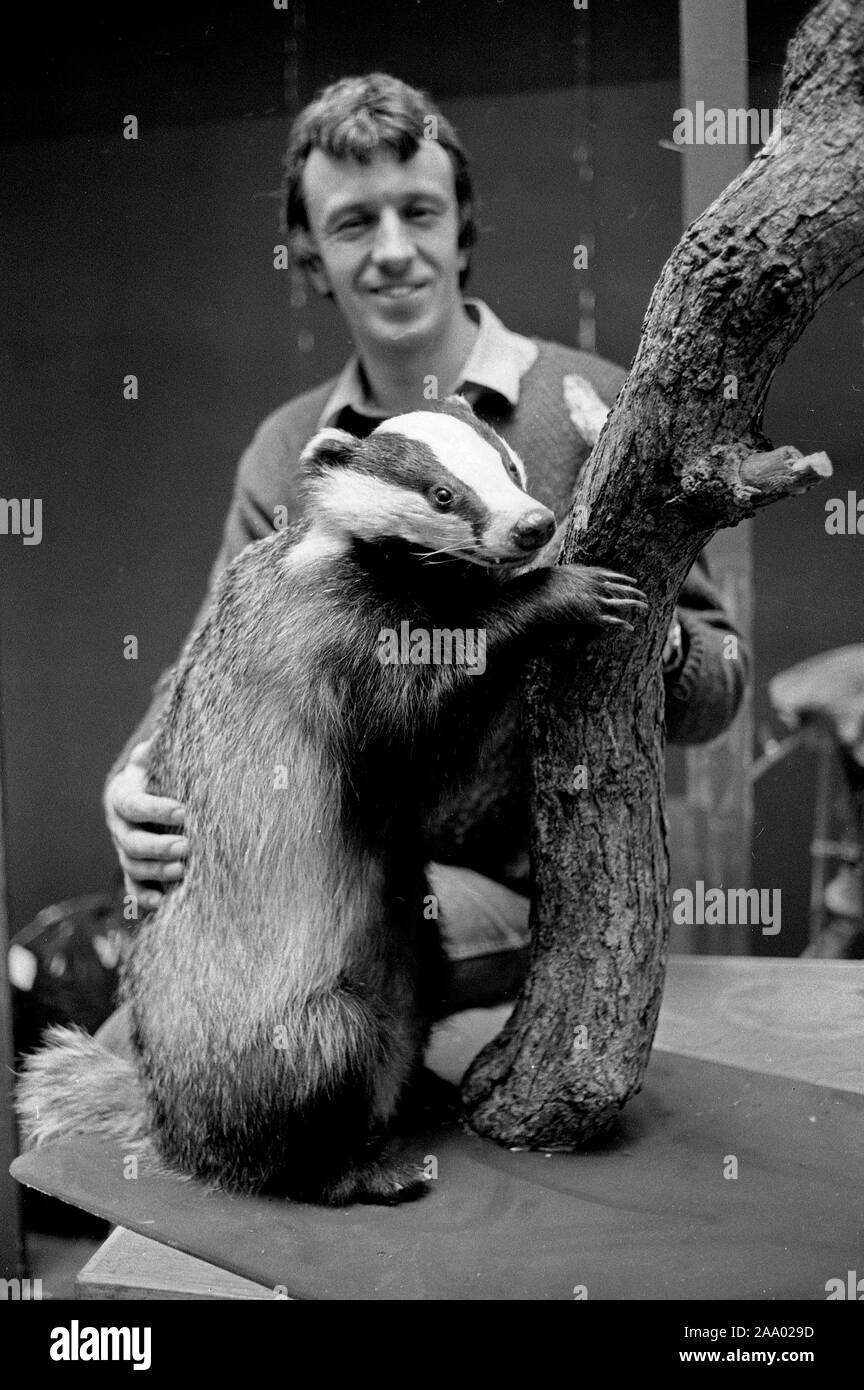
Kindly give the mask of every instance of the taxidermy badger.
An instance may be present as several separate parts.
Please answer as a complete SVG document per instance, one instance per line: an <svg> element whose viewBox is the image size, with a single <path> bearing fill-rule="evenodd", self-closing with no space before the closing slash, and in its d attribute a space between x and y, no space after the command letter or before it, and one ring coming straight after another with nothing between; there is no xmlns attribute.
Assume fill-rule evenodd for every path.
<svg viewBox="0 0 864 1390"><path fill-rule="evenodd" d="M458 397L433 408L389 419L362 441L333 428L318 433L302 454L307 520L244 549L221 577L210 611L185 648L153 745L149 787L185 802L192 853L185 877L141 926L125 971L122 995L132 1008L137 1067L107 1052L80 1030L52 1029L48 1045L26 1061L17 1106L30 1144L76 1132L100 1134L157 1151L168 1167L238 1190L263 1190L330 1204L399 1201L423 1190L419 1170L387 1152L386 1135L418 1067L438 1000L439 935L428 913L422 824L454 779L472 768L485 732L532 654L554 639L626 624L644 598L625 576L587 567L539 567L554 536L554 515L527 494L520 458ZM459 661L389 659L381 633L411 631L481 633L486 670Z"/></svg>

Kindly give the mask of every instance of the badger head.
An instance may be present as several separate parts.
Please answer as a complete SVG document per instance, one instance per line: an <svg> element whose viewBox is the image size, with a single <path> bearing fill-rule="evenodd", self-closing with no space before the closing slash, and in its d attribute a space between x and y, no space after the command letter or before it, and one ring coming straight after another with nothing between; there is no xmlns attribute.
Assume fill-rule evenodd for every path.
<svg viewBox="0 0 864 1390"><path fill-rule="evenodd" d="M420 560L431 562L454 558L490 568L525 566L550 539L555 531L554 514L525 491L525 469L517 454L457 396L426 409L389 418L362 441L338 429L324 429L311 440L300 457L313 527L373 544L401 543L410 546Z"/></svg>

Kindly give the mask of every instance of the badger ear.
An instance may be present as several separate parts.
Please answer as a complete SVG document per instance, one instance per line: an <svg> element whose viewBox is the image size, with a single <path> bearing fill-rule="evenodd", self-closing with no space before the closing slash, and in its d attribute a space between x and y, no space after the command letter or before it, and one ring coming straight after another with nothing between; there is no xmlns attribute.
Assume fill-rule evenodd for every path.
<svg viewBox="0 0 864 1390"><path fill-rule="evenodd" d="M352 460L359 441L346 431L334 428L325 428L318 432L303 449L299 460L301 468L308 474L315 474L328 467L340 467L349 464Z"/></svg>
<svg viewBox="0 0 864 1390"><path fill-rule="evenodd" d="M441 409L476 428L478 417L471 402L462 394L455 393L446 397L439 404Z"/></svg>

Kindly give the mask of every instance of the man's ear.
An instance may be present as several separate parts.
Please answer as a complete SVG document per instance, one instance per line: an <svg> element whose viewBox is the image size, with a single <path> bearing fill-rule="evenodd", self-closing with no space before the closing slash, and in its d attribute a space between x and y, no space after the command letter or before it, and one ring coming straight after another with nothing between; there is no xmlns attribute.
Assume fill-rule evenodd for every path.
<svg viewBox="0 0 864 1390"><path fill-rule="evenodd" d="M301 453L299 461L302 469L309 475L319 474L324 468L345 466L351 462L359 442L356 438L346 431L334 428L325 428L318 432L307 444Z"/></svg>
<svg viewBox="0 0 864 1390"><path fill-rule="evenodd" d="M291 249L295 263L301 266L314 291L322 297L332 297L332 291L321 259L317 252L313 238L307 230L295 227L291 234Z"/></svg>

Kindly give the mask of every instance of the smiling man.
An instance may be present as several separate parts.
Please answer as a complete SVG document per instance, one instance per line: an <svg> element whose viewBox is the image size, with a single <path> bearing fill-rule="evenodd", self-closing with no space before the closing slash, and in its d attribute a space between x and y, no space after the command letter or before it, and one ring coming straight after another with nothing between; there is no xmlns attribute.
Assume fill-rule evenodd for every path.
<svg viewBox="0 0 864 1390"><path fill-rule="evenodd" d="M317 292L332 294L356 344L371 397L382 410L393 414L428 403L423 384L431 372L446 389L458 383L479 331L462 306L459 278L467 271L469 250L459 245L459 217L451 161L441 145L425 140L404 163L397 163L386 149L375 153L367 164L336 158L317 148L310 151L302 176L308 228L295 228L294 246Z"/></svg>
<svg viewBox="0 0 864 1390"><path fill-rule="evenodd" d="M451 125L424 94L383 73L333 83L299 115L292 130L285 166L285 218L294 256L318 294L332 298L351 334L356 351L338 376L286 404L265 420L240 462L234 495L209 587L241 548L272 531L276 515L299 514L298 461L301 450L318 428L333 424L365 437L381 420L460 390L525 460L529 492L563 519L594 436L571 417L573 385L609 407L626 373L599 357L509 331L483 302L462 297L476 232L467 157ZM451 967L450 1009L512 995L525 968L528 936L528 806L516 710L512 706L496 727L477 773L428 828L429 856ZM675 742L702 742L723 732L738 709L746 678L745 644L739 637L737 660L727 660L729 635L738 636L701 564L688 579L664 652L667 734ZM182 837L183 809L177 802L147 795L147 742L167 693L170 671L158 685L151 708L109 775L105 793L106 818L130 889L147 908L155 905L163 886L182 878L185 857L196 849ZM122 1047L122 1027L108 1022L105 1039Z"/></svg>

